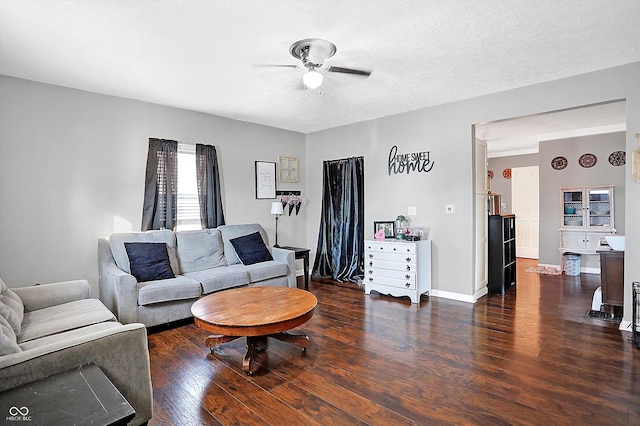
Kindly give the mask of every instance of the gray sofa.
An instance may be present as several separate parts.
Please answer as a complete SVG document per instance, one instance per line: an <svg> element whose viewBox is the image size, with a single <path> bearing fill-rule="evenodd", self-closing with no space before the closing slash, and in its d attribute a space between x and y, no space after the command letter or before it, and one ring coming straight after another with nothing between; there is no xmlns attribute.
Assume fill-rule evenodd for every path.
<svg viewBox="0 0 640 426"><path fill-rule="evenodd" d="M114 315L97 299L90 298L90 286L86 280L80 280L10 289L0 280L0 392L92 363L98 366L134 408L136 414L129 424L136 425L145 423L151 418L153 402L146 328L141 324L124 325L116 321Z"/></svg>
<svg viewBox="0 0 640 426"><path fill-rule="evenodd" d="M226 289L242 286L287 286L293 288L297 286L295 275L295 255L293 251L269 247L267 234L259 224L243 224L239 225L224 225L214 229L175 232L168 230L122 233L114 234L107 238L100 238L98 244L100 300L124 323L140 322L150 327L192 317L191 306L196 300L204 295ZM175 277L139 281L134 274L130 257L131 243L159 243L166 246L171 271ZM238 237L247 237L256 233L260 235L264 249L269 251L273 259L246 265L241 262L231 241Z"/></svg>

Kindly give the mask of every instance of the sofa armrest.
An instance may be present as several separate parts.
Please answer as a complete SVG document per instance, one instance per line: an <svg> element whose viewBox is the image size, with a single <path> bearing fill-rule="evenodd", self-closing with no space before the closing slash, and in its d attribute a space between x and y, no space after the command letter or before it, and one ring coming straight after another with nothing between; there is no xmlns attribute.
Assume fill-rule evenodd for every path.
<svg viewBox="0 0 640 426"><path fill-rule="evenodd" d="M76 368L89 363L94 363L100 368L133 407L137 416L128 424L133 425L142 424L151 418L153 401L146 327L142 324L129 324L98 331L61 341L58 341L14 354L0 356L0 392Z"/></svg>
<svg viewBox="0 0 640 426"><path fill-rule="evenodd" d="M290 250L279 248L274 247L271 249L273 260L281 262L287 264L289 271L287 275L288 287L293 288L297 288L296 274L295 265L295 252Z"/></svg>
<svg viewBox="0 0 640 426"><path fill-rule="evenodd" d="M86 299L91 297L91 290L88 281L84 280L75 280L71 281L52 283L27 287L11 288L21 299L27 312L37 310L78 300Z"/></svg>
<svg viewBox="0 0 640 426"><path fill-rule="evenodd" d="M98 244L99 280L99 298L105 305L109 309L115 314L119 322L125 323L131 323L138 322L138 291L136 278L122 270L117 266L112 256L108 238L100 238Z"/></svg>

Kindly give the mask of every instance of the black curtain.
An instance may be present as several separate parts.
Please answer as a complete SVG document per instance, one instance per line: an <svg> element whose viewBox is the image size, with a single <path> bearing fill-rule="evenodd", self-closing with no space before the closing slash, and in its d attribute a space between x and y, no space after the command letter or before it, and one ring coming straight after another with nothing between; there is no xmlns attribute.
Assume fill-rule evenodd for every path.
<svg viewBox="0 0 640 426"><path fill-rule="evenodd" d="M364 157L353 157L346 159L323 162L323 193L321 219L316 256L313 268L313 277L331 278L337 281L361 282L363 275L364 222Z"/></svg>
<svg viewBox="0 0 640 426"><path fill-rule="evenodd" d="M225 224L222 202L217 155L215 147L210 145L196 144L196 171L201 223L203 228L214 228Z"/></svg>
<svg viewBox="0 0 640 426"><path fill-rule="evenodd" d="M177 200L177 141L150 138L145 179L145 189L141 229L145 231L149 230L166 229L175 230L176 222Z"/></svg>

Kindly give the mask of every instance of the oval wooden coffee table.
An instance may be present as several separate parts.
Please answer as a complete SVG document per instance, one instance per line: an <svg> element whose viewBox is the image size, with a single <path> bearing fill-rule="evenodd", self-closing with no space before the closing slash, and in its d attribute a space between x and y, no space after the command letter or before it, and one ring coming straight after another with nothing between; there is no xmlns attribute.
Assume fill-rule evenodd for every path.
<svg viewBox="0 0 640 426"><path fill-rule="evenodd" d="M304 323L312 317L317 300L313 294L305 290L285 287L244 287L221 291L201 298L192 305L191 311L198 327L213 334L205 339L205 344L212 353L215 346L243 337L247 337L247 351L243 363L243 370L248 376L253 373L251 366L255 353L267 349L267 337L298 345L305 352L309 342L309 336L289 334L285 332Z"/></svg>

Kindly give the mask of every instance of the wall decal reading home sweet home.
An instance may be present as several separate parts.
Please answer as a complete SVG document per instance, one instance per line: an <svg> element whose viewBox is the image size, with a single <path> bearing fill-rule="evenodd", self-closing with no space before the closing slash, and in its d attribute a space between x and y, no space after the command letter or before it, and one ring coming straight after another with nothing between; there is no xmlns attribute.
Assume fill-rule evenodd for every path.
<svg viewBox="0 0 640 426"><path fill-rule="evenodd" d="M388 159L388 175L405 173L408 174L413 171L422 172L430 172L435 164L430 159L430 151L426 151L402 154L397 154L397 146L393 146L390 151Z"/></svg>

